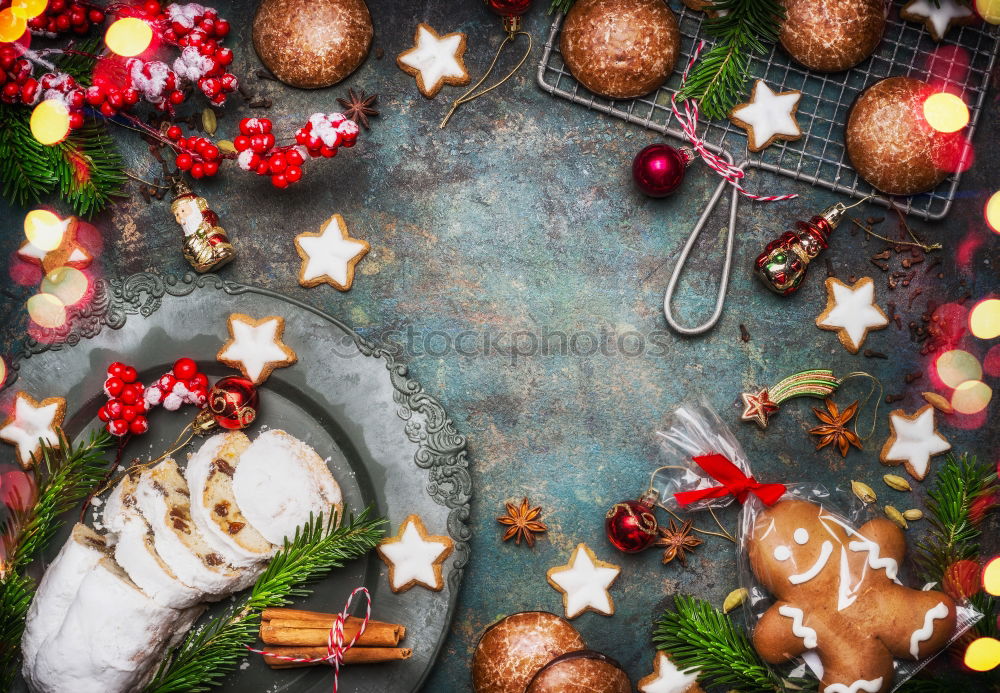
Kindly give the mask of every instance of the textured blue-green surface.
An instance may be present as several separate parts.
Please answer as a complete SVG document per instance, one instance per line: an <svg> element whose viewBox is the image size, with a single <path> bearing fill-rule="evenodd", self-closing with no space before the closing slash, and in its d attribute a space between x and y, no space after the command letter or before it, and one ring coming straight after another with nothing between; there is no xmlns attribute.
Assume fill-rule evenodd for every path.
<svg viewBox="0 0 1000 693"><path fill-rule="evenodd" d="M230 167L214 181L198 182L238 247L238 258L222 276L279 290L328 311L368 335L387 337L403 346L413 375L443 402L467 437L475 483L473 552L449 639L426 691L467 691L470 655L479 632L498 617L522 609L561 610L560 595L546 584L545 570L565 562L574 544L587 541L600 558L623 566L612 592L618 612L611 618L588 613L575 621L590 646L620 659L635 681L651 669L651 621L677 591L719 602L735 585L732 546L711 538L687 563L662 566L658 551L632 556L617 555L603 538L602 517L612 502L639 494L658 461L653 433L678 403L702 395L733 422L760 478L844 483L861 478L882 492L877 452L887 435L884 405L874 437L844 460L828 449L816 454L806 429L815 424L806 399L786 405L766 433L737 422L733 403L740 392L812 366L874 373L909 412L921 405L920 392L931 388L926 376L906 386L903 374L930 367L904 328L924 312L928 298L940 302L997 294L997 239L982 222L983 203L1000 185L994 154L999 109L991 93L976 139L979 160L964 179L952 214L941 223L911 222L918 235L943 243L942 265L889 293L882 272L867 261L882 245L840 228L827 255L837 277L874 276L879 302L896 301L904 327L872 333L864 346L889 355L888 361L851 355L813 323L825 300L821 261L797 296L786 300L767 293L750 274L749 261L786 222L810 216L840 198L783 178L751 173L748 187L801 193L797 200L765 207L742 205L731 288L721 324L705 338L680 339L666 331L661 298L676 254L717 181L701 165L692 166L678 196L657 202L633 191L628 170L632 155L657 136L549 96L537 89L533 73L550 21L539 6L525 24L536 40L530 65L490 97L463 107L444 131L437 126L458 88L445 88L434 101L424 99L393 59L410 44L417 21L468 34L467 66L478 77L502 38L498 22L477 2L370 3L376 30L373 54L343 85L309 93L249 77L259 65L248 39L252 2L218 5L234 22L235 72L276 103L269 114L278 132L291 131L315 110L339 110L334 100L350 86L378 92L382 114L353 150L307 165L304 181L283 193ZM95 221L106 239L97 267L106 277L150 269L174 274L188 270L166 201L147 205L132 189L132 197ZM350 293L298 287L294 234L315 229L333 213L342 213L352 233L372 243ZM679 295L680 314L690 322L710 311L718 275L722 213L712 221ZM526 495L541 506L550 529L534 549L502 543L496 518L504 501ZM966 431L942 421L941 430L955 447L995 459L998 440L993 403L988 424ZM11 346L27 326L23 305L33 289L6 282L3 342ZM131 172L153 176L153 162L131 132L118 132ZM7 258L19 243L22 211L5 209L2 251ZM219 136L231 136L246 109L235 102L220 124ZM981 357L992 343L969 339L966 347ZM861 207L858 217L886 215L881 208ZM739 324L746 325L751 341L740 340Z"/></svg>

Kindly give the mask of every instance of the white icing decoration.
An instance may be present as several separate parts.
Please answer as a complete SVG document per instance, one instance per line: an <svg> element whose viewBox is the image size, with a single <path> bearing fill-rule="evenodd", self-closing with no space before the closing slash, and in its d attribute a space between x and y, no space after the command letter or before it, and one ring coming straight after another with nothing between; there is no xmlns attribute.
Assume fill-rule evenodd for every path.
<svg viewBox="0 0 1000 693"><path fill-rule="evenodd" d="M860 579L857 585L852 587L850 583L850 569L845 548L841 546L840 570L838 590L838 611L841 611L851 606L857 600L858 596L857 589L860 584Z"/></svg>
<svg viewBox="0 0 1000 693"><path fill-rule="evenodd" d="M949 450L952 446L935 430L934 411L932 407L928 406L912 420L898 415L890 415L890 424L895 436L892 446L884 455L887 460L901 460L907 462L917 477L922 478L926 475L930 459L934 455Z"/></svg>
<svg viewBox="0 0 1000 693"><path fill-rule="evenodd" d="M785 561L791 558L791 551L788 546L780 545L775 548L773 554L775 559L779 561Z"/></svg>
<svg viewBox="0 0 1000 693"><path fill-rule="evenodd" d="M801 638L806 648L813 649L818 646L817 633L814 629L803 625L803 621L804 615L801 609L787 605L781 605L778 610L779 614L792 619L792 631L795 636Z"/></svg>
<svg viewBox="0 0 1000 693"><path fill-rule="evenodd" d="M566 596L565 607L567 618L573 618L584 612L588 607L606 615L611 615L613 608L608 589L621 570L617 567L604 567L596 565L584 545L578 545L570 562L565 568L551 572L549 578L564 591Z"/></svg>
<svg viewBox="0 0 1000 693"><path fill-rule="evenodd" d="M813 650L808 650L810 651L803 652L801 656L805 663L813 673L818 680L822 680L825 672L825 668L817 651Z"/></svg>
<svg viewBox="0 0 1000 693"><path fill-rule="evenodd" d="M268 364L284 362L288 360L288 354L279 346L281 342L278 336L280 321L276 318L267 319L257 326L243 321L238 317L231 317L232 341L220 354L219 359L241 362L249 380L257 382Z"/></svg>
<svg viewBox="0 0 1000 693"><path fill-rule="evenodd" d="M919 647L920 643L928 640L933 636L933 621L947 618L950 612L948 608L943 602L939 602L936 606L925 612L923 626L912 633L910 639L910 654L915 659L919 659Z"/></svg>
<svg viewBox="0 0 1000 693"><path fill-rule="evenodd" d="M680 671L665 653L658 652L655 670L656 678L648 683L640 683L639 690L643 693L685 693L696 683L699 671L695 669L684 672Z"/></svg>
<svg viewBox="0 0 1000 693"><path fill-rule="evenodd" d="M940 6L936 6L932 0L915 0L904 7L906 13L925 18L927 23L937 38L943 39L950 28L953 20L966 18L973 14L972 9L953 0L938 0Z"/></svg>
<svg viewBox="0 0 1000 693"><path fill-rule="evenodd" d="M415 47L399 56L401 62L419 72L424 92L433 94L439 87L441 82L447 78L464 78L467 74L459 59L463 51L461 34L450 34L443 36L437 36L422 25L417 28Z"/></svg>
<svg viewBox="0 0 1000 693"><path fill-rule="evenodd" d="M849 542L848 547L852 551L859 552L866 551L868 555L867 563L873 570L884 569L887 577L891 580L895 580L898 570L898 564L894 559L886 557L880 557L880 546L867 538L861 537L860 540Z"/></svg>
<svg viewBox="0 0 1000 693"><path fill-rule="evenodd" d="M824 693L858 693L863 690L866 693L876 693L881 690L883 678L879 677L872 680L858 680L849 685L839 683L831 684L824 689Z"/></svg>
<svg viewBox="0 0 1000 693"><path fill-rule="evenodd" d="M829 285L832 290L833 308L824 316L819 324L826 327L837 328L840 333L845 335L850 344L850 348L854 353L861 347L870 329L887 325L889 320L874 303L875 299L873 280L862 278L852 287L833 280Z"/></svg>
<svg viewBox="0 0 1000 693"><path fill-rule="evenodd" d="M409 582L414 581L431 589L439 589L441 585L435 570L435 563L442 554L448 550L448 545L441 542L425 540L417 528L412 518L408 518L397 541L381 544L380 551L392 565L392 585L394 589L400 589Z"/></svg>
<svg viewBox="0 0 1000 693"><path fill-rule="evenodd" d="M825 566L833 550L833 544L829 541L824 541L821 547L820 555L817 560L809 570L803 573L792 575L788 578L789 582L793 584L800 584L810 580L820 573Z"/></svg>
<svg viewBox="0 0 1000 693"><path fill-rule="evenodd" d="M349 267L367 253L368 248L365 243L350 237L341 217L337 215L326 222L319 235L301 234L295 238L307 258L303 263L301 281L314 281L328 276L339 287L350 288Z"/></svg>
<svg viewBox="0 0 1000 693"><path fill-rule="evenodd" d="M800 545L803 545L807 543L809 539L809 535L808 531L804 528L797 528L794 533L793 536L795 542Z"/></svg>
<svg viewBox="0 0 1000 693"><path fill-rule="evenodd" d="M796 137L801 136L801 131L792 113L801 96L800 92L779 94L770 89L762 80L757 80L750 102L736 107L732 112L733 116L751 126L752 130L747 133L753 139L750 143L751 148L758 149L771 138L777 135Z"/></svg>
<svg viewBox="0 0 1000 693"><path fill-rule="evenodd" d="M58 445L59 439L56 428L61 401L54 402L36 407L27 397L17 396L15 402L14 413L11 421L0 430L0 439L16 446L17 456L23 465L28 465L31 461L31 454L39 448L39 439L50 445Z"/></svg>

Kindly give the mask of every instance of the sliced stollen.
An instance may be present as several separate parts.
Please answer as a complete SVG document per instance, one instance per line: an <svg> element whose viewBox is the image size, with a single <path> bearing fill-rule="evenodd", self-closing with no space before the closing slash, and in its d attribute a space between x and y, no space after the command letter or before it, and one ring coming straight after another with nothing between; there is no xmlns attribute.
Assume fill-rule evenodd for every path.
<svg viewBox="0 0 1000 693"><path fill-rule="evenodd" d="M24 679L30 683L36 657L46 639L58 632L83 580L109 552L104 538L85 525L75 524L70 536L46 571L39 584L26 617L26 624L21 643Z"/></svg>
<svg viewBox="0 0 1000 693"><path fill-rule="evenodd" d="M83 579L59 631L47 639L36 659L32 673L32 690L42 693L123 693L136 690L140 682L147 678L150 668L162 655L162 648L172 635L184 612L156 604L137 587L111 558L103 558Z"/></svg>
<svg viewBox="0 0 1000 693"><path fill-rule="evenodd" d="M258 567L275 553L276 547L248 523L235 499L232 480L242 454L250 445L250 440L241 432L234 431L218 434L208 439L188 461L185 473L191 495L191 516L208 543L232 565L239 567Z"/></svg>
<svg viewBox="0 0 1000 693"><path fill-rule="evenodd" d="M153 530L155 551L184 584L205 592L208 598L221 598L242 587L246 580L244 572L227 564L223 557L209 546L191 519L188 487L173 459L167 459L156 466L143 472L137 484L136 495L140 512Z"/></svg>
<svg viewBox="0 0 1000 693"><path fill-rule="evenodd" d="M308 521L311 514L329 517L332 510L339 518L343 507L342 493L325 462L312 447L281 430L270 430L259 435L241 456L232 478L232 488L237 505L250 524L270 543L281 545L285 537L293 537L296 529Z"/></svg>

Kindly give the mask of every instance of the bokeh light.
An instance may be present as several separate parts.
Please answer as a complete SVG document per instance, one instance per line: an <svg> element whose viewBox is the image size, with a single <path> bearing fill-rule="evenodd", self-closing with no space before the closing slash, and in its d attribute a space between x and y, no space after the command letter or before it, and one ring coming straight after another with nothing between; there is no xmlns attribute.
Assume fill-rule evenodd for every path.
<svg viewBox="0 0 1000 693"><path fill-rule="evenodd" d="M41 282L40 291L54 296L60 300L63 305L68 307L77 303L86 295L88 287L88 280L85 274L78 269L72 267L64 266L51 271Z"/></svg>
<svg viewBox="0 0 1000 693"><path fill-rule="evenodd" d="M996 191L988 200L984 208L984 216L987 223L994 232L1000 233L1000 191Z"/></svg>
<svg viewBox="0 0 1000 693"><path fill-rule="evenodd" d="M975 0L975 8L979 15L987 22L995 25L1000 24L1000 0Z"/></svg>
<svg viewBox="0 0 1000 693"><path fill-rule="evenodd" d="M10 9L15 16L28 20L40 15L46 8L48 4L48 0L13 0Z"/></svg>
<svg viewBox="0 0 1000 693"><path fill-rule="evenodd" d="M1000 665L1000 640L988 637L981 637L970 643L965 652L964 663L969 669L982 672L989 671Z"/></svg>
<svg viewBox="0 0 1000 693"><path fill-rule="evenodd" d="M24 34L27 28L27 19L15 15L11 8L8 7L0 10L0 42L14 42L21 38Z"/></svg>
<svg viewBox="0 0 1000 693"><path fill-rule="evenodd" d="M29 212L24 218L24 228L25 236L32 245L43 251L48 252L58 248L62 241L66 226L64 221L51 211L43 209L37 209Z"/></svg>
<svg viewBox="0 0 1000 693"><path fill-rule="evenodd" d="M951 404L956 411L962 414L975 414L985 409L988 405L992 398L993 391L988 385L980 380L969 380L960 384L952 393Z"/></svg>
<svg viewBox="0 0 1000 693"><path fill-rule="evenodd" d="M66 321L66 311L65 306L59 298L51 294L45 293L39 293L30 297L27 302L27 308L29 316L34 323L43 328L52 329L62 326Z"/></svg>
<svg viewBox="0 0 1000 693"><path fill-rule="evenodd" d="M991 339L1000 336L1000 299L987 299L979 302L972 310L969 319L970 330L973 335L981 339Z"/></svg>
<svg viewBox="0 0 1000 693"><path fill-rule="evenodd" d="M983 359L983 370L986 375L993 377L1000 377L1000 344L994 344L987 352Z"/></svg>
<svg viewBox="0 0 1000 693"><path fill-rule="evenodd" d="M70 128L70 117L68 109L62 101L55 99L46 99L35 106L30 118L30 127L32 134L42 145L53 145L59 143L68 135Z"/></svg>
<svg viewBox="0 0 1000 693"><path fill-rule="evenodd" d="M925 118L932 128L940 132L951 133L959 131L968 124L970 116L968 108L962 99L954 94L943 92L939 92L930 95L924 102L923 109Z"/></svg>
<svg viewBox="0 0 1000 693"><path fill-rule="evenodd" d="M16 511L23 511L33 506L37 498L37 487L31 475L19 469L14 469L3 474L0 478L0 503Z"/></svg>
<svg viewBox="0 0 1000 693"><path fill-rule="evenodd" d="M1000 596L1000 555L990 560L986 565L983 572L983 589L988 593L995 596Z"/></svg>
<svg viewBox="0 0 1000 693"><path fill-rule="evenodd" d="M5 384L7 375L7 370L6 363L3 357L0 355L0 388Z"/></svg>
<svg viewBox="0 0 1000 693"><path fill-rule="evenodd" d="M105 36L105 43L112 52L123 57L131 57L139 55L148 48L152 40L152 28L144 21L136 17L125 17L115 21L109 26Z"/></svg>
<svg viewBox="0 0 1000 693"><path fill-rule="evenodd" d="M955 349L941 353L936 362L936 370L941 382L951 388L956 388L963 383L970 380L980 380L982 376L982 369L978 360L971 354L962 350Z"/></svg>

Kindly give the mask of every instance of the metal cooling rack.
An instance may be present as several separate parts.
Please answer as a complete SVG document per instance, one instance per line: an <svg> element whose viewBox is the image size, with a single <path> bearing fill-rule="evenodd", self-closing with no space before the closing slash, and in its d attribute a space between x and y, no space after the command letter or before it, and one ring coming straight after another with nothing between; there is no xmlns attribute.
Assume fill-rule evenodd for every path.
<svg viewBox="0 0 1000 693"><path fill-rule="evenodd" d="M941 45L932 41L923 25L898 18L895 7L875 54L850 71L830 74L814 73L793 64L776 44L768 55L751 58L750 74L778 91L797 90L803 92L796 116L804 137L792 142L779 142L756 154L747 152L747 166L785 175L860 199L877 192L850 166L842 136L850 105L862 90L889 75L926 78L933 55L936 78L960 88L971 113L967 134L971 142L982 109L998 46L997 32L985 24L952 28ZM670 95L680 87L680 69L656 92L638 99L618 101L596 96L580 85L568 71L559 52L557 37L562 21L561 15L554 21L540 61L537 78L541 89L582 105L682 140L684 136L678 127L670 107ZM928 220L940 220L947 215L955 198L961 173L952 174L930 193L892 200L903 212ZM698 130L713 151L746 151L746 133L727 121L701 119ZM670 3L678 18L682 40L678 66L686 65L696 46L704 14L674 3ZM889 208L891 199L877 194L872 201ZM963 57L968 61L967 69L960 64Z"/></svg>

